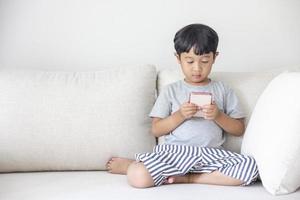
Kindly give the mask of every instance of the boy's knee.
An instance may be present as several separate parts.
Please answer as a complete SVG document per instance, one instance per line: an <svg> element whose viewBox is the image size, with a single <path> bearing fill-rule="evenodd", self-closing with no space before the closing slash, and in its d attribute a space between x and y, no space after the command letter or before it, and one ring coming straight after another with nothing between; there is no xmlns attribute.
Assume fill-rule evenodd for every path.
<svg viewBox="0 0 300 200"><path fill-rule="evenodd" d="M152 178L145 166L144 167L143 163L137 162L133 162L129 167L127 171L127 176L129 184L134 187L139 188L145 188L154 186L154 183Z"/></svg>

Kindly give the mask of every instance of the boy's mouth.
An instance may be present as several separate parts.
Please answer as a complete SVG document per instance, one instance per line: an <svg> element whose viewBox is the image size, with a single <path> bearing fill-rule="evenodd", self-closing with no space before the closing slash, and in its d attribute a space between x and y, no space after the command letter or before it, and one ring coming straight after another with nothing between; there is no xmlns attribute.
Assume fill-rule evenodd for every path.
<svg viewBox="0 0 300 200"><path fill-rule="evenodd" d="M192 77L196 79L200 79L201 77L201 75L192 75Z"/></svg>

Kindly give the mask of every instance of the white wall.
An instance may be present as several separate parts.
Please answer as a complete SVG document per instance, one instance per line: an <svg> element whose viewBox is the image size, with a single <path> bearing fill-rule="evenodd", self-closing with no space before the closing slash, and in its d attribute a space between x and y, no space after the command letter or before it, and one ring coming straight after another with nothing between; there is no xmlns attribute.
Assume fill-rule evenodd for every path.
<svg viewBox="0 0 300 200"><path fill-rule="evenodd" d="M177 67L174 56L173 39L175 32L182 27L190 23L204 23L211 26L218 32L220 39L219 47L220 55L215 65L215 69L219 71L256 71L300 66L300 1L296 0L196 0L103 0L0 0L0 67L15 68L29 68L74 70L91 70L109 66L154 64L161 68Z"/></svg>

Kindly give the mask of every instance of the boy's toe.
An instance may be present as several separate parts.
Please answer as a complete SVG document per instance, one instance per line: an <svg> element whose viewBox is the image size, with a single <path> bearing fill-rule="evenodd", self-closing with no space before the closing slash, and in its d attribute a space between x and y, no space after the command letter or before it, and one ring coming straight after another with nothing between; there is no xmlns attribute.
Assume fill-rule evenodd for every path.
<svg viewBox="0 0 300 200"><path fill-rule="evenodd" d="M112 162L108 161L105 166L106 166L106 169L109 170L111 169L111 163Z"/></svg>
<svg viewBox="0 0 300 200"><path fill-rule="evenodd" d="M174 177L168 177L167 179L167 183L170 184L174 183Z"/></svg>
<svg viewBox="0 0 300 200"><path fill-rule="evenodd" d="M113 158L111 158L107 161L106 166L109 165L110 165L113 160Z"/></svg>
<svg viewBox="0 0 300 200"><path fill-rule="evenodd" d="M112 169L111 168L109 164L108 166L106 166L107 171L110 172L111 172Z"/></svg>

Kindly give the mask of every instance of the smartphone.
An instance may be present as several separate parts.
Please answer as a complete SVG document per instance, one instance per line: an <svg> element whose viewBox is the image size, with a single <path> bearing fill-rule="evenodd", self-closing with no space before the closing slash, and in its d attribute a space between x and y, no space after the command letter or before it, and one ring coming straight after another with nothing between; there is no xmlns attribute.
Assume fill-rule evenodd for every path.
<svg viewBox="0 0 300 200"><path fill-rule="evenodd" d="M204 116L202 111L202 107L205 105L213 104L212 103L212 94L208 92L192 92L190 93L189 102L192 103L193 103L197 105L199 110L197 113L195 113L194 117L202 117Z"/></svg>

